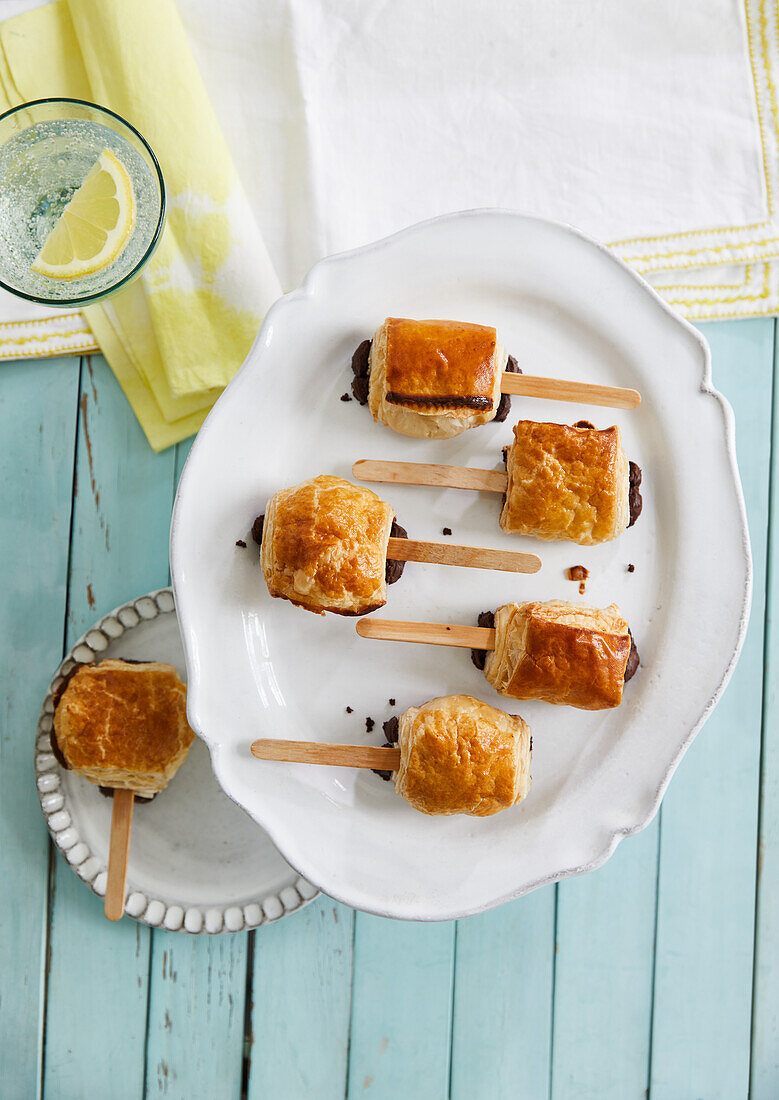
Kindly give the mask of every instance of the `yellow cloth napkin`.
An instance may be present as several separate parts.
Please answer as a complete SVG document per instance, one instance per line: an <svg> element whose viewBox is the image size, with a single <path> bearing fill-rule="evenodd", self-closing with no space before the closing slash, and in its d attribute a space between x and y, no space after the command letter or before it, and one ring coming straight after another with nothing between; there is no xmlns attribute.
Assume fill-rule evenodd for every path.
<svg viewBox="0 0 779 1100"><path fill-rule="evenodd" d="M111 299L82 311L156 451L196 432L219 393L240 366L258 330L265 311L281 290L224 142L172 0L60 0L0 24L0 102L3 109L31 99L55 96L83 98L111 108L139 129L159 157L167 188L169 217L159 247L140 279Z"/></svg>

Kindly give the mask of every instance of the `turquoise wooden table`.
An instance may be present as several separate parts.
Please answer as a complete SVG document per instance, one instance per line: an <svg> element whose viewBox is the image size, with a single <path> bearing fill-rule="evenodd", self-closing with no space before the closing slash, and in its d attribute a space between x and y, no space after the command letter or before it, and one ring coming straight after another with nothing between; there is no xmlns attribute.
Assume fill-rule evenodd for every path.
<svg viewBox="0 0 779 1100"><path fill-rule="evenodd" d="M774 677L779 655L779 394L775 322L759 320L705 326L713 350L714 380L735 408L739 459L752 535L756 579L751 624L739 666L719 706L680 766L657 818L641 835L624 841L601 871L542 890L485 915L447 924L409 925L358 914L324 898L279 923L247 934L191 937L103 919L102 906L49 845L33 782L32 748L41 697L65 647L100 615L128 598L168 583L168 520L187 445L154 456L100 357L0 365L0 555L4 590L0 653L4 698L0 732L0 1096L5 1100L167 1097L268 1100L507 1098L596 1100L779 1097L779 704Z"/></svg>

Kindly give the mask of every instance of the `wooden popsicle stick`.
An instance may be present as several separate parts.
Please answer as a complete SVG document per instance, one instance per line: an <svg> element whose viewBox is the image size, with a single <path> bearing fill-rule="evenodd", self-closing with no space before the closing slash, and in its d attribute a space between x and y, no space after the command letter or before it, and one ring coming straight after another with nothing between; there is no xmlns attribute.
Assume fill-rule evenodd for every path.
<svg viewBox="0 0 779 1100"><path fill-rule="evenodd" d="M291 740L259 739L252 743L251 752L257 759L291 762L395 771L400 765L400 749L392 747L364 746Z"/></svg>
<svg viewBox="0 0 779 1100"><path fill-rule="evenodd" d="M628 409L636 408L641 402L641 394L633 389L592 384L508 372L504 372L501 384L501 392L512 395L532 397L571 402L580 402L600 406Z"/></svg>
<svg viewBox="0 0 779 1100"><path fill-rule="evenodd" d="M420 541L416 540L391 537L388 541L387 558L391 560L417 562L525 573L536 573L541 567L541 560L537 555L513 551L507 551L445 543Z"/></svg>
<svg viewBox="0 0 779 1100"><path fill-rule="evenodd" d="M122 917L124 910L124 897L134 804L134 791L117 788L114 792L105 901L105 916L112 921L118 921Z"/></svg>
<svg viewBox="0 0 779 1100"><path fill-rule="evenodd" d="M352 469L353 475L362 481L458 488L499 493L506 493L508 481L507 472L499 470L486 470L467 467L398 461L370 460L363 459L354 463Z"/></svg>
<svg viewBox="0 0 779 1100"><path fill-rule="evenodd" d="M414 622L379 619L371 617L358 620L356 630L360 636L371 639L409 642L477 649L495 650L495 630L490 628L419 622Z"/></svg>

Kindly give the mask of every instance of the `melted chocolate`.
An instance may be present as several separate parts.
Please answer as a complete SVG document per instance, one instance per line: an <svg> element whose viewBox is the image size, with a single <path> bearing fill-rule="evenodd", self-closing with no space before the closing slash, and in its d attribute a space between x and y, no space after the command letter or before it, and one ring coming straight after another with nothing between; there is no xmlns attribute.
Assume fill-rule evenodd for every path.
<svg viewBox="0 0 779 1100"><path fill-rule="evenodd" d="M584 428L588 429L595 430L595 426L590 422L586 420L581 420L576 422L573 426L575 427Z"/></svg>
<svg viewBox="0 0 779 1100"><path fill-rule="evenodd" d="M384 747L393 747L397 745L399 734L399 719L393 716L383 723L383 730L385 737L385 743ZM393 774L391 770L376 769L372 769L376 775L386 781L390 781Z"/></svg>
<svg viewBox="0 0 779 1100"><path fill-rule="evenodd" d="M640 515L642 510L643 503L639 487L640 487L642 479L642 472L639 466L630 460L629 465L629 499L630 519L628 527L632 527Z"/></svg>
<svg viewBox="0 0 779 1100"><path fill-rule="evenodd" d="M511 407L511 395L502 393L494 419L495 422L504 422L509 414ZM506 367L504 372L522 374L522 370L518 366L517 360L513 356L509 355Z"/></svg>
<svg viewBox="0 0 779 1100"><path fill-rule="evenodd" d="M257 516L253 522L251 530L252 538L259 548L261 547L263 534L265 515L263 514Z"/></svg>
<svg viewBox="0 0 779 1100"><path fill-rule="evenodd" d="M471 659L476 668L483 671L485 667L487 651L482 649L471 649ZM479 627L494 629L494 612L490 611L485 611L479 614L477 622Z"/></svg>
<svg viewBox="0 0 779 1100"><path fill-rule="evenodd" d="M388 558L386 562L386 571L385 576L387 585L396 583L401 577L403 573L405 563ZM406 530L398 524L394 519L389 537L407 539L408 535Z"/></svg>
<svg viewBox="0 0 779 1100"><path fill-rule="evenodd" d="M624 682L627 683L634 675L638 668L640 663L640 659L636 644L631 632L629 632L631 641L631 647L624 675Z"/></svg>
<svg viewBox="0 0 779 1100"><path fill-rule="evenodd" d="M491 400L485 396L463 395L407 395L391 391L386 394L386 400L390 403L405 406L439 407L443 409L456 408L468 408L476 410L485 410L491 407Z"/></svg>
<svg viewBox="0 0 779 1100"><path fill-rule="evenodd" d="M360 343L352 356L351 367L354 376L351 387L354 398L362 405L366 405L368 401L369 379L369 356L372 342L369 338Z"/></svg>

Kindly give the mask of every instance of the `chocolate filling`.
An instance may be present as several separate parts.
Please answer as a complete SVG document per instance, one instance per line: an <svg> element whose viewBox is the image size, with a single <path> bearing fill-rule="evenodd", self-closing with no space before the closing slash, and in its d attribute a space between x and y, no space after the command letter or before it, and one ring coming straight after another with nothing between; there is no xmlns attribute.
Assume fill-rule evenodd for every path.
<svg viewBox="0 0 779 1100"><path fill-rule="evenodd" d="M504 422L509 414L511 407L511 395L502 393L494 419L495 422ZM505 372L512 373L523 374L522 370L518 366L517 360L509 354Z"/></svg>
<svg viewBox="0 0 779 1100"><path fill-rule="evenodd" d="M483 671L485 667L487 651L482 649L471 649L471 659L476 668ZM494 612L490 611L485 611L479 614L477 622L479 627L494 629Z"/></svg>
<svg viewBox="0 0 779 1100"><path fill-rule="evenodd" d="M582 420L575 422L574 427L584 428L588 429L595 430L595 426L590 422L586 420Z"/></svg>
<svg viewBox="0 0 779 1100"><path fill-rule="evenodd" d="M351 387L353 395L361 405L366 405L368 401L369 379L369 356L372 342L369 338L360 343L352 356L351 367L354 376Z"/></svg>
<svg viewBox="0 0 779 1100"><path fill-rule="evenodd" d="M263 534L265 516L264 513L257 516L253 522L251 530L252 538L259 548L261 547Z"/></svg>
<svg viewBox="0 0 779 1100"><path fill-rule="evenodd" d="M631 632L629 631L631 642L631 647L624 675L624 682L627 683L634 675L638 668L640 663L640 659L636 644Z"/></svg>
<svg viewBox="0 0 779 1100"><path fill-rule="evenodd" d="M136 793L134 799L135 803L143 804L152 801L161 792L156 792L150 796L141 796ZM110 798L114 798L115 789L101 786L97 788L104 797Z"/></svg>
<svg viewBox="0 0 779 1100"><path fill-rule="evenodd" d="M386 562L386 571L385 576L387 585L396 583L399 580L403 573L405 563L388 558ZM407 539L408 535L406 530L398 524L394 519L389 537Z"/></svg>
<svg viewBox="0 0 779 1100"><path fill-rule="evenodd" d="M427 407L439 407L443 409L466 408L477 410L485 410L491 407L492 401L485 396L463 395L407 395L391 391L386 394L386 401L402 406L411 405Z"/></svg>
<svg viewBox="0 0 779 1100"><path fill-rule="evenodd" d="M639 487L640 487L642 479L642 472L639 466L630 460L629 465L629 499L630 519L628 527L633 526L641 513L643 503Z"/></svg>
<svg viewBox="0 0 779 1100"><path fill-rule="evenodd" d="M397 744L399 735L399 719L394 716L383 723L383 730L385 737L385 745L382 747L393 747ZM386 781L390 781L393 774L391 770L372 769L376 775Z"/></svg>

